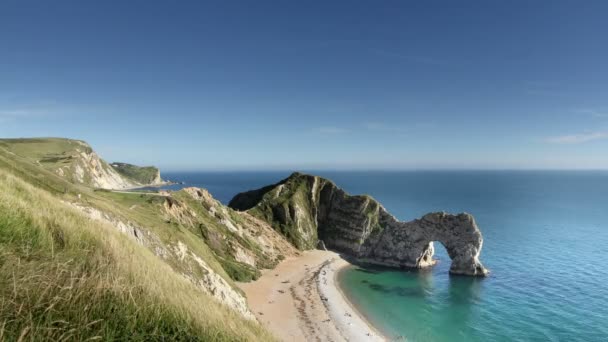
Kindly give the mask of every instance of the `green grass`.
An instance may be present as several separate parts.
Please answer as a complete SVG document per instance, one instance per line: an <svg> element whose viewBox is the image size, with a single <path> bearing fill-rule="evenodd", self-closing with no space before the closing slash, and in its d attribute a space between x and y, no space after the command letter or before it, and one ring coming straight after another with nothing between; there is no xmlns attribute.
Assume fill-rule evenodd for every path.
<svg viewBox="0 0 608 342"><path fill-rule="evenodd" d="M52 156L58 157L64 155L73 151L77 148L88 153L92 153L92 150L84 141L60 138L29 138L27 139L0 139L0 146L16 154L29 159L33 162L44 158L48 158Z"/></svg>
<svg viewBox="0 0 608 342"><path fill-rule="evenodd" d="M236 281L247 282L258 279L261 275L260 271L256 268L246 264L238 262L231 258L225 258L219 257L218 259L222 266L230 277Z"/></svg>
<svg viewBox="0 0 608 342"><path fill-rule="evenodd" d="M208 207L205 207L203 203L194 199L184 191L180 191L173 194L173 198L179 201L195 212L196 218L192 225L185 224L183 227L189 230L194 234L203 238L207 246L212 250L214 255L223 268L231 279L238 281L245 282L257 279L261 274L259 268L274 268L279 261L265 254L257 244L246 236L242 236L230 230L225 226L219 222L219 218L210 214ZM256 263L256 267L237 261L234 256L234 247L236 246L250 252L255 256ZM215 214L231 221L235 225L244 225L248 224L247 220L239 213L226 207L227 215L221 214ZM217 202L218 208L222 205Z"/></svg>
<svg viewBox="0 0 608 342"><path fill-rule="evenodd" d="M216 340L224 341L243 340L273 340L271 336L256 323L244 319L238 314L218 303L184 278L180 273L190 274L196 278L200 275L184 262L170 258L162 260L145 247L137 245L111 226L85 218L80 212L60 202L78 202L111 214L118 219L134 223L158 235L164 245L169 246L179 241L187 245L190 251L200 257L217 273L238 291L214 252L196 232L174 221L167 221L162 212L164 198L145 194L129 194L100 191L69 182L30 158L13 152L27 152L6 148L5 140L0 140L0 341L18 340L23 333L24 340L82 340L100 338L104 340ZM30 148L42 142L28 140L14 145L29 144ZM233 276L240 270L229 269ZM62 138L53 143L62 145Z"/></svg>
<svg viewBox="0 0 608 342"><path fill-rule="evenodd" d="M83 170L83 158L82 153L90 154L94 152L91 147L84 141L61 138L29 138L27 139L0 139L0 148L5 154L20 158L22 160L56 174L60 174L65 179L71 182L79 181L86 185L91 185L93 182L90 172L77 172L78 169ZM107 171L112 169L109 165L102 160L99 167Z"/></svg>
<svg viewBox="0 0 608 342"><path fill-rule="evenodd" d="M267 187L239 195L237 206L241 208L245 208L256 200L260 200L258 204L248 210L249 213L271 224L274 229L279 232L298 249L303 250L315 248L317 243L317 224L315 220L311 215L313 214L311 199L311 195L312 191L310 183L314 180L313 176L294 173L287 179L277 184L276 186L281 186L281 192L277 195L278 188L276 187L271 189ZM303 214L296 219L296 210L298 210ZM248 204L245 206L241 207L240 204Z"/></svg>
<svg viewBox="0 0 608 342"><path fill-rule="evenodd" d="M190 250L207 262L210 267L227 281L235 290L240 291L231 280L246 281L259 278L259 271L253 269L248 265L236 261L230 252L229 247L222 238L222 245L214 244L211 249L208 245L209 240L201 236L200 224L206 230L217 233L222 236L237 240L247 249L251 249L258 260L259 267L266 268L274 267L278 261L271 258L260 252L256 244L231 232L209 213L200 203L184 192L175 192L174 197L186 204L199 215L195 226L183 224L162 214L163 210L164 197L147 194L126 193L114 192L101 189L92 189L88 187L71 183L54 173L32 163L31 160L11 153L0 145L0 169L8 170L30 183L49 191L63 200L71 202L84 202L84 204L113 214L117 219L132 222L149 230L154 233L167 245L176 244L179 240L188 245ZM177 270L187 273L191 271L189 267L180 261L170 258L165 261ZM230 210L231 218L240 217L239 213ZM57 139L59 144L65 139Z"/></svg>
<svg viewBox="0 0 608 342"><path fill-rule="evenodd" d="M214 253L200 236L200 232L185 226L167 216L162 215L165 197L146 194L125 193L115 192L97 192L98 197L91 200L91 204L100 209L107 212L112 212L116 217L126 221L134 222L138 225L146 228L157 235L162 240L165 245L177 244L178 241L185 243L192 251L206 261L209 266L232 285L234 289L238 289L231 281L231 277L226 273L221 264L215 257ZM187 271L184 267L188 267L179 261L171 259L165 260L178 270Z"/></svg>
<svg viewBox="0 0 608 342"><path fill-rule="evenodd" d="M78 211L58 201L57 196L31 185L0 168L0 340L46 341L51 340L126 340L241 341L272 340L271 336L256 323L244 319L238 314L216 302L174 271L172 267L110 226L87 218ZM125 196L115 200L139 202ZM92 198L94 202L108 200Z"/></svg>

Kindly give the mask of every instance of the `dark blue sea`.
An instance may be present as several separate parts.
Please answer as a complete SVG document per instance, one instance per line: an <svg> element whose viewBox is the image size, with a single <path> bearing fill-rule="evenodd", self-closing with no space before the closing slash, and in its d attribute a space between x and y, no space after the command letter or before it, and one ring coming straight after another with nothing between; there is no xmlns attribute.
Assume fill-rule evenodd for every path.
<svg viewBox="0 0 608 342"><path fill-rule="evenodd" d="M608 341L608 172L578 171L490 171L334 172L310 172L328 178L352 194L369 194L381 202L387 210L402 220L411 220L431 211L466 212L473 214L484 236L484 245L480 260L492 271L490 278L482 279L450 276L448 272L450 260L440 243L435 243L439 264L430 271L411 272L382 269L363 270L355 267L340 274L340 283L346 295L384 333L395 338L404 337L409 341ZM206 187L220 202L227 203L236 193L274 183L288 176L289 172L225 172L221 173L168 173L165 178L186 182L186 186Z"/></svg>

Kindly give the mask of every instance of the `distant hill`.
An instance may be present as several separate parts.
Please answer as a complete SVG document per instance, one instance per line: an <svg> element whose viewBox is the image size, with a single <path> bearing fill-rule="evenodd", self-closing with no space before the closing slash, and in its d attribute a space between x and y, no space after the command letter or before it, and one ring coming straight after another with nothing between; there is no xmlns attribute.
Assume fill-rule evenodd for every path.
<svg viewBox="0 0 608 342"><path fill-rule="evenodd" d="M157 168L152 166L142 167L126 163L116 162L110 164L119 174L128 179L140 184L145 185L152 185L161 184L163 181L160 174L160 170Z"/></svg>
<svg viewBox="0 0 608 342"><path fill-rule="evenodd" d="M151 167L140 168L136 166L127 164L115 168L99 157L85 141L60 138L30 138L28 139L0 139L0 147L4 148L7 152L12 153L30 162L56 174L73 183L99 188L110 189L121 189L157 183L161 181L158 169Z"/></svg>
<svg viewBox="0 0 608 342"><path fill-rule="evenodd" d="M31 139L0 139L0 146L12 153L29 161L34 164L54 173L75 184L81 184L93 187L109 189L120 189L137 186L136 182L122 176L97 155L89 145L84 141L59 138L35 138Z"/></svg>

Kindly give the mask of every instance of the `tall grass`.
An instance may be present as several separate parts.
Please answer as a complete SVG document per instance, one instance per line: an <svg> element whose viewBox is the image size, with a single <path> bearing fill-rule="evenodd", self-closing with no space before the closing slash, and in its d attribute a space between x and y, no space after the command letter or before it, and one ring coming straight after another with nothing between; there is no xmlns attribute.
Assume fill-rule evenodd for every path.
<svg viewBox="0 0 608 342"><path fill-rule="evenodd" d="M202 292L147 249L136 244L110 226L87 218L52 195L31 185L0 169L0 341L57 341L74 340L157 341L161 340L206 341L266 341L274 339L258 323L247 320Z"/></svg>

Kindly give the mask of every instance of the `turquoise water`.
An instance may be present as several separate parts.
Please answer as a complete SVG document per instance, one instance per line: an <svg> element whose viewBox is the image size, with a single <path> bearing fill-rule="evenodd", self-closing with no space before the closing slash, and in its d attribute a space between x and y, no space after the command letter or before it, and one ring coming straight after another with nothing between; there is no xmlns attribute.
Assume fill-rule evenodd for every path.
<svg viewBox="0 0 608 342"><path fill-rule="evenodd" d="M480 260L493 272L489 278L477 279L448 276L449 258L440 244L435 243L439 265L429 271L411 272L369 268L353 268L342 273L340 279L344 292L378 328L392 336L404 336L411 341L608 341L608 172L512 172L500 171L464 172L314 172L331 179L351 193L365 193L374 196L393 214L403 220L414 219L429 211L468 212L474 214L484 236L484 245ZM171 175L192 185L207 187L220 200L227 202L235 193L274 182L286 176L288 172L277 173L177 174Z"/></svg>

